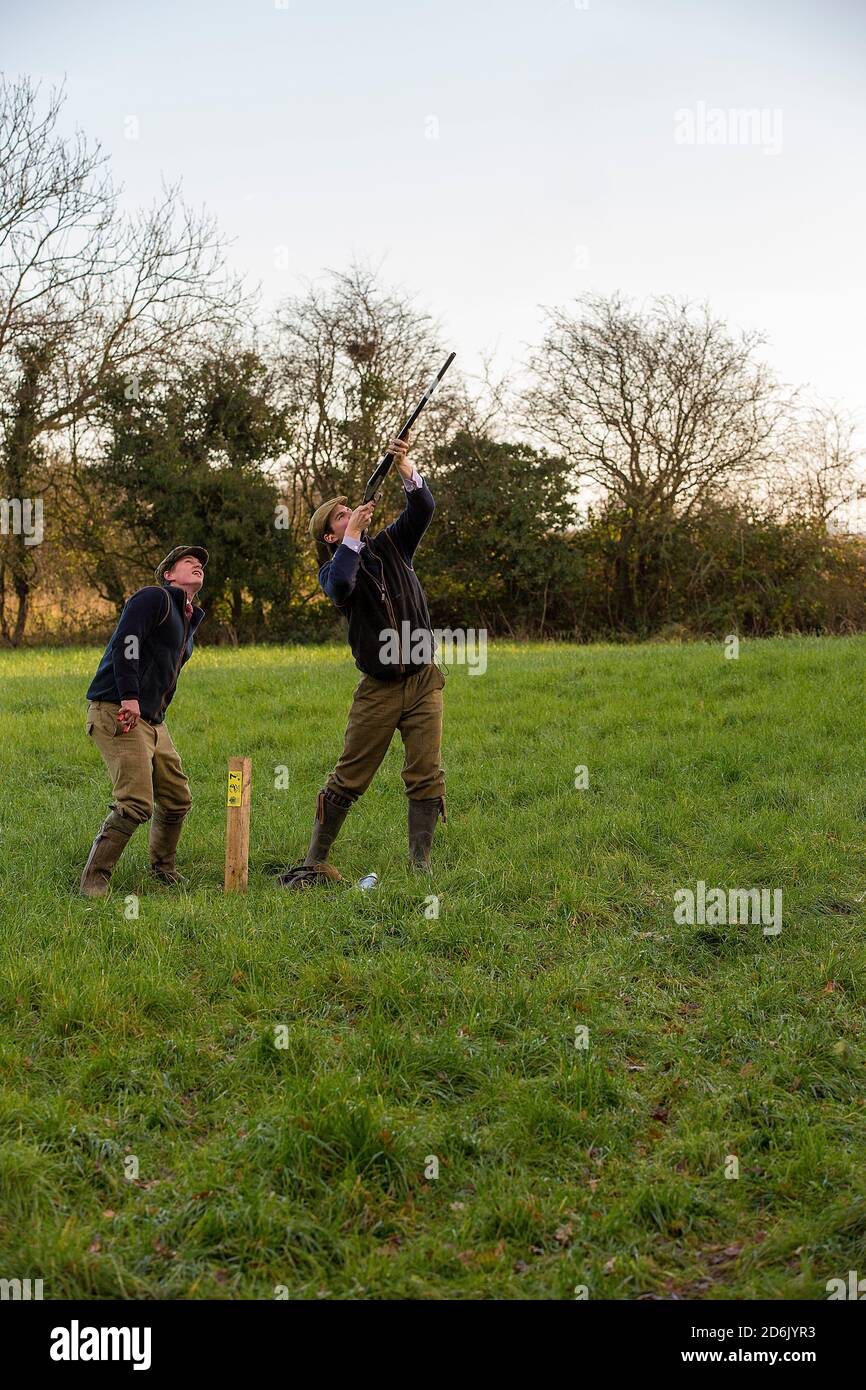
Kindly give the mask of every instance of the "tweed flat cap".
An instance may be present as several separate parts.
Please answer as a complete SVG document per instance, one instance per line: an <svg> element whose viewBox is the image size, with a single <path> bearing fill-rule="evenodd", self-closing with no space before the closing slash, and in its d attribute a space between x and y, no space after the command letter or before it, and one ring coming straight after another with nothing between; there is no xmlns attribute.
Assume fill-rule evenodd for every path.
<svg viewBox="0 0 866 1390"><path fill-rule="evenodd" d="M164 571L173 567L179 560L188 555L194 556L201 561L202 565L206 565L208 560L208 551L202 547L196 546L177 546L171 550L156 568L154 572L157 583L162 584L164 580Z"/></svg>
<svg viewBox="0 0 866 1390"><path fill-rule="evenodd" d="M309 526L309 534L314 540L322 542L331 514L338 505L348 504L348 498L344 496L338 496L327 500L320 505L313 514Z"/></svg>

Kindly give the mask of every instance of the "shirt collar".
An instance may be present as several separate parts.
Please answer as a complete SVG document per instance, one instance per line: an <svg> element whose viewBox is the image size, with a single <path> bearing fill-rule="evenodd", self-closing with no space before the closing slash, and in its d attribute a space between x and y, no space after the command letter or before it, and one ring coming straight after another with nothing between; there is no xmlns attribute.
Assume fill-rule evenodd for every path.
<svg viewBox="0 0 866 1390"><path fill-rule="evenodd" d="M169 581L163 581L162 587L167 590L172 600L181 612L186 612L188 616L192 617L198 612L202 611L197 605L189 601L185 591L180 586L173 584Z"/></svg>

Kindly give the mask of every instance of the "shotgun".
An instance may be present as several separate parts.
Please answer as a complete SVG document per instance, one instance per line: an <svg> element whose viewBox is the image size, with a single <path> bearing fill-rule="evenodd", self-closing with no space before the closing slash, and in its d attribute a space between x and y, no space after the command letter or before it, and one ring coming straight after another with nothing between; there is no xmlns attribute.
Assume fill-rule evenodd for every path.
<svg viewBox="0 0 866 1390"><path fill-rule="evenodd" d="M414 409L396 437L403 440L409 432L438 387L456 355L455 351L451 352L444 364L428 386L421 399ZM383 456L367 483L363 497L363 503L378 500L381 484L390 470L395 456L389 452Z"/></svg>

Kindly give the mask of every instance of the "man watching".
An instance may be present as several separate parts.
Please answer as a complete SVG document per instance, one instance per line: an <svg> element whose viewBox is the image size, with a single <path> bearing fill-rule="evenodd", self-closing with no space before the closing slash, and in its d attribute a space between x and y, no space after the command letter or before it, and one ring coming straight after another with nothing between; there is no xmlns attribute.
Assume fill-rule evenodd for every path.
<svg viewBox="0 0 866 1390"><path fill-rule="evenodd" d="M151 873L163 884L176 885L188 882L176 869L176 852L182 825L192 803L188 781L164 720L182 667L193 653L193 637L205 614L193 601L202 587L208 552L203 547L177 546L166 557L154 572L157 583L140 589L128 599L87 692L86 730L104 759L112 784L111 810L94 841L81 878L80 892L87 897L106 897L112 871L136 828L150 819L149 856Z"/></svg>

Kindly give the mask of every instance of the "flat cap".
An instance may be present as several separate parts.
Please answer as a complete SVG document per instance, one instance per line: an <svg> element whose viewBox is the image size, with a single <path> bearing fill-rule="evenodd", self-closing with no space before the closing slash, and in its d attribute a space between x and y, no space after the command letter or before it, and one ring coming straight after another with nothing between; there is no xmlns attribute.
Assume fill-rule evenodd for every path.
<svg viewBox="0 0 866 1390"><path fill-rule="evenodd" d="M208 562L208 552L205 548L198 546L177 546L171 550L155 569L155 576L157 583L162 584L164 580L164 571L171 568L181 559L186 556L191 555L199 559L204 566Z"/></svg>
<svg viewBox="0 0 866 1390"><path fill-rule="evenodd" d="M333 511L338 505L348 504L348 498L344 496L338 496L327 500L320 505L313 514L309 526L309 534L315 540L321 542L328 527L328 522Z"/></svg>

